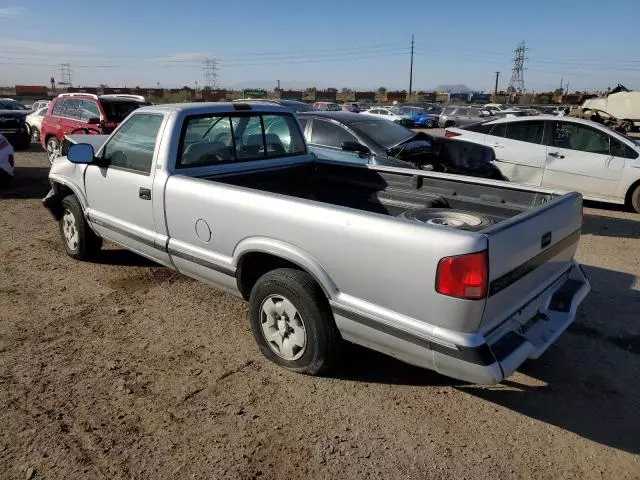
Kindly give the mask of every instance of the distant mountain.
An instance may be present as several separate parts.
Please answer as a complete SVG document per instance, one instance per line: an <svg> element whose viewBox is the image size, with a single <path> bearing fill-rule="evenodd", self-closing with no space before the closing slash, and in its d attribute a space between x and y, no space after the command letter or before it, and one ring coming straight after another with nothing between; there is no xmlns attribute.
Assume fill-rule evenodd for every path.
<svg viewBox="0 0 640 480"><path fill-rule="evenodd" d="M441 85L435 88L434 90L447 92L452 93L471 93L474 91L463 84L444 84L446 85Z"/></svg>

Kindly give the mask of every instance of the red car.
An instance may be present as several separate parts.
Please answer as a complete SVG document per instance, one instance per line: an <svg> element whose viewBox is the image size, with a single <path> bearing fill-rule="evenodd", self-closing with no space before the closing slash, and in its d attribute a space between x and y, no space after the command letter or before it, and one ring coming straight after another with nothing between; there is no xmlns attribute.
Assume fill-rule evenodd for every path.
<svg viewBox="0 0 640 480"><path fill-rule="evenodd" d="M118 94L108 95L97 95L85 93L62 93L52 101L41 123L40 138L43 147L46 151L50 162L60 155L62 142L65 135L78 134L109 134L134 110L145 105L151 105L142 96Z"/></svg>

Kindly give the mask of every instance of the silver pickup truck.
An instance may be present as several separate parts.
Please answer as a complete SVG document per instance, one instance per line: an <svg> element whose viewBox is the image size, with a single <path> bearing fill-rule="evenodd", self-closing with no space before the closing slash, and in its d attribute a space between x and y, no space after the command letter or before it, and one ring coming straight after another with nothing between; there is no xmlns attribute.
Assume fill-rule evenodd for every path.
<svg viewBox="0 0 640 480"><path fill-rule="evenodd" d="M220 103L153 106L137 109L108 137L85 135L86 143L72 144L66 156L54 161L49 176L52 188L43 201L58 221L64 247L69 255L79 260L98 254L104 238L161 264L249 300L252 331L264 356L290 370L311 374L322 372L338 359L341 340L352 342L458 379L485 384L497 383L514 372L526 359L539 357L574 320L577 308L591 287L573 257L580 237L583 199L576 192L562 195L496 181L398 168L365 166L326 161L309 154L298 122L292 111L279 106Z"/></svg>

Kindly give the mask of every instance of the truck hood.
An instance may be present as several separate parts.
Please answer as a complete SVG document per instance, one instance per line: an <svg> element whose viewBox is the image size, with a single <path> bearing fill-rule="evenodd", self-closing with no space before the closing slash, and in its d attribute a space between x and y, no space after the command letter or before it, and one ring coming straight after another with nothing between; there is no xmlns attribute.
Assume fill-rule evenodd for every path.
<svg viewBox="0 0 640 480"><path fill-rule="evenodd" d="M7 118L20 118L25 117L31 113L33 113L31 111L27 110L4 110L0 109L0 117Z"/></svg>
<svg viewBox="0 0 640 480"><path fill-rule="evenodd" d="M75 135L66 135L65 137L70 144L78 144L82 143L92 145L94 149L94 152L98 152L99 150L104 144L109 137L109 135L98 135L80 134Z"/></svg>

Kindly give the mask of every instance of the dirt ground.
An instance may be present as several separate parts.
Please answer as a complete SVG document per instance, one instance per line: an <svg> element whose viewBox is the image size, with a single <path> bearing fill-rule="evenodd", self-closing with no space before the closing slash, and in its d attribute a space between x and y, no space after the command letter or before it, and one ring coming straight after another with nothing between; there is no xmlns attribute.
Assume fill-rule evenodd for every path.
<svg viewBox="0 0 640 480"><path fill-rule="evenodd" d="M246 303L109 245L98 263L75 262L63 253L55 223L39 202L47 190L48 165L43 153L37 147L16 155L17 171L13 185L0 191L0 479L240 479L339 478L422 479L529 478L623 479L640 478L640 216L601 205L587 207L578 257L585 265L594 289L579 311L577 321L545 355L499 386L489 388L465 384L353 346L346 346L340 366L329 377L313 378L287 372L266 361L259 353L250 332Z"/></svg>

